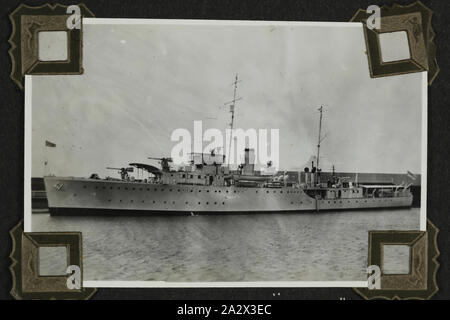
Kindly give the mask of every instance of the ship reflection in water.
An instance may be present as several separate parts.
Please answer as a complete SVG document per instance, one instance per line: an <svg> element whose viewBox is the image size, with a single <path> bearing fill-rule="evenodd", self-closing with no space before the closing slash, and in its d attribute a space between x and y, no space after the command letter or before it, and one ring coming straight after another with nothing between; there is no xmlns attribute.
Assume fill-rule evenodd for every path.
<svg viewBox="0 0 450 320"><path fill-rule="evenodd" d="M32 232L47 231L79 231L83 232L84 280L138 280L187 282L236 281L366 281L365 269L367 264L368 230L419 230L419 208L403 208L394 210L383 210L345 211L330 213L228 215L118 217L86 216L51 216L47 213L32 215ZM48 259L43 267L48 269L57 264Z"/></svg>

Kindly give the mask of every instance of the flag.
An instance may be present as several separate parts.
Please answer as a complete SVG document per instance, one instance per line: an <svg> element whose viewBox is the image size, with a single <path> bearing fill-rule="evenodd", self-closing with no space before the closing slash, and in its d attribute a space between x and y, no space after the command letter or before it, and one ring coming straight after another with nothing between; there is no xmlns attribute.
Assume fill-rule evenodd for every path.
<svg viewBox="0 0 450 320"><path fill-rule="evenodd" d="M416 180L417 178L417 176L412 173L413 172L407 171L407 176L413 180Z"/></svg>
<svg viewBox="0 0 450 320"><path fill-rule="evenodd" d="M56 144L46 140L45 142L45 146L48 147L56 147Z"/></svg>

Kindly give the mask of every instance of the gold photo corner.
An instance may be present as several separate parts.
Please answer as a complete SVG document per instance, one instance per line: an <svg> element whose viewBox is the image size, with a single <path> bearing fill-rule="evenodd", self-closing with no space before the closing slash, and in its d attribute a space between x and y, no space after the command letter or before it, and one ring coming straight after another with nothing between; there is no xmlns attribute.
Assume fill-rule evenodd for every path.
<svg viewBox="0 0 450 320"><path fill-rule="evenodd" d="M75 28L68 30L66 22L70 15L66 13L67 6L59 4L51 5L47 3L41 6L36 7L20 4L9 16L12 26L12 30L11 35L8 41L11 47L8 51L11 59L11 69L10 77L17 86L22 90L24 86L24 78L25 74L36 75L79 74L83 74L82 59L82 24L80 21L80 29ZM44 31L63 31L67 32L67 60L45 61L39 60L39 48L38 33ZM76 5L79 7L81 17L94 17L94 14L82 3Z"/></svg>
<svg viewBox="0 0 450 320"><path fill-rule="evenodd" d="M383 262L383 245L409 245L411 254L408 274L384 274L381 271L381 289L353 288L357 293L365 299L383 299L398 300L402 299L407 300L417 299L421 300L430 299L439 289L437 285L436 276L439 265L437 260L439 253L437 242L438 228L429 220L427 220L427 231L397 231L393 230L385 231L369 231L368 259L368 265L376 265L382 268Z"/></svg>
<svg viewBox="0 0 450 320"><path fill-rule="evenodd" d="M97 289L93 288L82 288L82 237L80 232L35 232L27 233L23 232L23 221L20 221L15 227L10 230L10 234L12 241L12 250L10 255L11 261L10 270L12 277L12 287L10 291L11 296L17 299L90 299ZM77 289L69 289L67 286L68 275L49 275L43 276L39 274L39 247L46 247L63 246L67 247L68 258L68 265L75 265L79 267L81 288Z"/></svg>
<svg viewBox="0 0 450 320"><path fill-rule="evenodd" d="M371 30L367 27L367 20L371 14L361 9L351 18L350 22L362 22L363 26L369 70L372 78L382 77L419 72L428 71L428 83L430 86L440 71L436 58L436 46L433 41L434 41L435 34L432 28L431 21L433 12L420 1L417 1L409 5L403 6L395 4L391 7L385 5L381 7L380 30L375 29ZM397 32L398 31L404 31L407 33L410 58L391 62L383 62L381 55L381 48L379 37L381 33Z"/></svg>

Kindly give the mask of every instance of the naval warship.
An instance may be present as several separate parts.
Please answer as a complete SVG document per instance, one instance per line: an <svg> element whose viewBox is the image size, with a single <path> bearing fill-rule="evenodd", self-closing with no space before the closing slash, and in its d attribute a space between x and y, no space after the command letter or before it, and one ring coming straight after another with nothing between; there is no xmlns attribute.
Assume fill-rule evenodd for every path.
<svg viewBox="0 0 450 320"><path fill-rule="evenodd" d="M107 169L118 170L119 178L101 178L96 174L92 174L89 178L46 176L44 178L49 210L52 215L72 215L95 214L105 215L126 214L140 215L147 214L193 214L297 212L310 211L317 212L335 210L366 209L408 207L412 205L413 196L407 184L363 184L351 179L334 175L325 179L321 177L321 170L319 166L323 107L320 107L319 133L316 162L305 168L296 181L288 180L286 174L263 175L260 171L255 170L253 149L245 148L244 161L235 171L225 164L225 156L213 151L209 153L192 153L189 165L177 170L171 168L172 158L148 158L159 161L161 167L140 163L130 163L128 167ZM233 129L234 109L236 102L236 77L234 98L230 106L231 118L231 129ZM135 170L148 173L147 178L143 179L135 178L129 174Z"/></svg>

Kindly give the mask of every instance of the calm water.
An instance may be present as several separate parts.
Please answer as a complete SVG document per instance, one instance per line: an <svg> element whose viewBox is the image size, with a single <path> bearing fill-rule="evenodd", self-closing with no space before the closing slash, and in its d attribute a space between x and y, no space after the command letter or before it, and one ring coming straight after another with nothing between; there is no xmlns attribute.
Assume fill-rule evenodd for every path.
<svg viewBox="0 0 450 320"><path fill-rule="evenodd" d="M33 231L79 231L83 232L84 280L145 280L168 281L284 281L328 280L363 281L367 279L365 272L367 260L368 230L417 230L419 226L419 208L397 210L321 213L238 215L147 217L52 217L48 214L32 214ZM57 263L43 262L43 267L51 269Z"/></svg>

